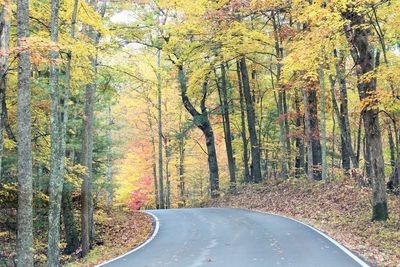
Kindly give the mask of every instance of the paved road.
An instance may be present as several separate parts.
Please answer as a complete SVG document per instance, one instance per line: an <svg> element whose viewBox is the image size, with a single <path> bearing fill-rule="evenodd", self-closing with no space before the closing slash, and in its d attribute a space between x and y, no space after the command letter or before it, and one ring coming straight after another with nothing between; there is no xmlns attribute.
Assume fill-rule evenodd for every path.
<svg viewBox="0 0 400 267"><path fill-rule="evenodd" d="M166 266L181 267L214 266L223 267L257 267L261 266L272 267L277 266L314 267L328 267L369 266L348 251L344 250L328 239L309 227L293 220L283 217L240 209L224 209L208 208L206 209L190 209L160 210L148 211L159 219L159 230L152 241L141 248L129 254L104 265L108 267L162 267Z"/></svg>

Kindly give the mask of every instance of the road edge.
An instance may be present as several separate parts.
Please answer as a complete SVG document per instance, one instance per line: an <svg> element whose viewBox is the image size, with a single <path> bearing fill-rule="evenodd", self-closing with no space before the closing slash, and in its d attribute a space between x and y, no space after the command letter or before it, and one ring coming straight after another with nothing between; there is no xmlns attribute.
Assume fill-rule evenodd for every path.
<svg viewBox="0 0 400 267"><path fill-rule="evenodd" d="M105 262L98 265L95 265L95 267L99 267L104 266L108 264L124 257L132 253L133 253L147 245L155 238L159 231L159 225L160 225L158 217L152 213L147 211L139 211L149 215L152 217L153 225L153 230L151 236L144 242L138 246L122 255L119 256L115 258L109 260Z"/></svg>
<svg viewBox="0 0 400 267"><path fill-rule="evenodd" d="M261 213L280 217L288 219L301 224L311 229L330 241L332 243L335 245L350 257L358 263L363 267L371 267L373 266L369 264L365 262L366 261L360 258L360 257L356 255L350 250L328 235L314 227L308 224L293 218L284 215L258 210L243 209L246 210Z"/></svg>

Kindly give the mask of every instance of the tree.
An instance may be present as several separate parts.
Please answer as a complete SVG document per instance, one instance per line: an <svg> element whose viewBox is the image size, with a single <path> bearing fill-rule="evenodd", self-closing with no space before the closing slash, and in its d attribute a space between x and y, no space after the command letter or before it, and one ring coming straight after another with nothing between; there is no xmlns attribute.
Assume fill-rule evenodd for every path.
<svg viewBox="0 0 400 267"><path fill-rule="evenodd" d="M219 171L215 146L215 142L214 133L208 116L208 112L205 104L208 93L207 91L208 85L207 77L202 85L202 94L203 96L200 103L201 113L197 111L193 105L190 101L187 95L187 83L185 75L183 66L178 64L178 78L180 87L182 102L188 112L192 115L194 122L198 128L202 131L206 139L207 153L209 172L210 189L211 197L214 198L218 197L219 193Z"/></svg>
<svg viewBox="0 0 400 267"><path fill-rule="evenodd" d="M58 67L55 65L58 58L58 50L54 50L50 52L50 79L51 101L51 116L50 120L51 128L51 151L50 174L49 190L50 192L49 201L50 205L49 212L48 248L48 257L47 266L58 266L60 232L60 219L61 209L62 189L64 180L60 172L61 157L65 156L61 153L60 132L59 109L59 97L60 92L58 85ZM51 32L50 36L52 42L57 43L58 41L58 24L59 2L58 0L52 0L51 5Z"/></svg>
<svg viewBox="0 0 400 267"><path fill-rule="evenodd" d="M18 176L18 214L17 218L18 222L17 255L17 266L26 267L33 266L33 241L32 198L32 157L31 134L31 89L30 85L31 67L29 48L26 41L29 37L29 0L17 0L17 31L18 45L20 48L18 67L18 107L17 130L17 140L18 160L17 164Z"/></svg>
<svg viewBox="0 0 400 267"><path fill-rule="evenodd" d="M378 101L374 97L377 81L375 77L371 78L367 80L363 79L363 75L369 75L374 69L374 61L373 48L369 42L368 38L371 33L370 28L363 28L359 26L366 24L364 15L355 10L355 6L349 8L344 13L344 18L351 22L346 27L348 40L353 46L351 53L357 67L358 85L357 85L360 98L364 105L362 110L366 139L369 145L366 149L370 150L372 172L371 176L373 192L373 203L372 220L388 220L387 200L385 184L384 162L382 149L381 132L379 122L379 108L373 106Z"/></svg>
<svg viewBox="0 0 400 267"><path fill-rule="evenodd" d="M251 176L253 181L257 183L261 182L261 176L260 153L260 147L258 143L258 138L256 128L256 124L255 113L253 105L253 98L251 94L247 66L245 57L242 57L240 61L240 66L242 77L244 97L246 105L247 118L248 122L248 130L249 130L251 149L250 147L252 160L251 167Z"/></svg>

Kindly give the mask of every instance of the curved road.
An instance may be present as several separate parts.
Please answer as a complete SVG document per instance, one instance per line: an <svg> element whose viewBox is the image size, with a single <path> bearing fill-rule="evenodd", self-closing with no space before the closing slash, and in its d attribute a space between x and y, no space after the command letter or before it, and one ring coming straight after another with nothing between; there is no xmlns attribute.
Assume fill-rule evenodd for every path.
<svg viewBox="0 0 400 267"><path fill-rule="evenodd" d="M181 267L214 266L223 267L254 267L264 266L327 267L368 266L367 264L332 240L313 229L299 222L286 218L269 214L240 209L228 209L206 208L200 209L154 210L149 212L157 217L159 221L159 228L153 239L141 248L102 265L109 267L162 267L166 266Z"/></svg>

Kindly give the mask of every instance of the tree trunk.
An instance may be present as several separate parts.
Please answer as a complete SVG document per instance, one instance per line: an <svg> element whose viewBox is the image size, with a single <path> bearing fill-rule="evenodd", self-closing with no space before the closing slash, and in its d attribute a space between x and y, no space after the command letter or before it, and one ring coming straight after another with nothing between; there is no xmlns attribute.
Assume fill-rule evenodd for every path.
<svg viewBox="0 0 400 267"><path fill-rule="evenodd" d="M51 107L50 116L51 138L50 176L49 183L49 212L48 216L49 224L48 234L47 265L50 266L58 266L60 233L60 225L61 203L63 182L63 178L60 174L60 165L61 157L64 157L61 150L59 110L60 100L58 80L58 68L55 64L58 58L58 51L52 50L50 53L51 64L50 62L50 75ZM52 42L57 43L58 41L58 24L59 2L58 0L51 0L51 30L50 37Z"/></svg>
<svg viewBox="0 0 400 267"><path fill-rule="evenodd" d="M222 108L224 128L225 142L228 161L228 166L230 177L230 189L235 191L236 187L236 174L235 159L233 154L231 129L229 112L228 97L227 88L226 73L224 64L221 64L221 79L220 96Z"/></svg>
<svg viewBox="0 0 400 267"><path fill-rule="evenodd" d="M283 109L283 93L281 89L278 93L277 108L278 112L278 116L280 133L280 137L281 163L281 178L286 179L288 178L287 161L287 153L286 149L287 147L286 138L287 140L285 129L285 121L283 117L285 116Z"/></svg>
<svg viewBox="0 0 400 267"><path fill-rule="evenodd" d="M161 66L161 51L159 48L157 51L157 74L156 72L157 80L157 109L158 119L157 123L158 127L158 157L159 179L159 204L161 209L165 208L164 198L163 165L163 144L162 121L162 107L161 74L160 70Z"/></svg>
<svg viewBox="0 0 400 267"><path fill-rule="evenodd" d="M165 167L166 185L166 196L165 207L166 209L170 209L171 202L170 201L170 180L169 165L171 153L169 145L169 141L167 136L164 140L165 140L165 152L166 162Z"/></svg>
<svg viewBox="0 0 400 267"><path fill-rule="evenodd" d="M237 67L238 85L240 100L241 122L241 134L243 146L243 153L244 175L244 182L247 183L251 182L251 180L248 163L249 162L248 157L247 137L246 130L246 124L245 109L244 104L243 89L243 85L241 77L240 63L241 62L237 61Z"/></svg>
<svg viewBox="0 0 400 267"><path fill-rule="evenodd" d="M322 156L321 152L320 133L318 123L318 119L317 96L317 91L312 89L307 91L308 97L307 95L308 103L309 114L310 124L310 135L312 146L312 155L313 159L312 160L313 164L312 169L313 167L313 180L321 180L321 172Z"/></svg>
<svg viewBox="0 0 400 267"><path fill-rule="evenodd" d="M107 149L106 171L106 204L108 209L112 209L113 199L113 168L112 143L112 133L111 128L113 124L113 121L111 111L111 105L109 102L108 107L108 127L106 133L108 142Z"/></svg>
<svg viewBox="0 0 400 267"><path fill-rule="evenodd" d="M335 69L337 80L338 78L340 93L340 112L337 114L339 122L339 126L341 130L342 148L342 163L345 170L350 170L350 158L352 163L353 168L358 168L359 164L355 153L352 145L351 136L351 131L349 119L348 104L347 88L345 76L345 64L343 59L339 62L335 62ZM335 56L337 56L335 50Z"/></svg>
<svg viewBox="0 0 400 267"><path fill-rule="evenodd" d="M185 144L184 137L180 137L179 142L179 154L178 165L179 183L179 187L180 197L182 205L180 206L184 207L186 206L186 202L185 185L185 170L184 166L185 152Z"/></svg>
<svg viewBox="0 0 400 267"><path fill-rule="evenodd" d="M373 201L372 220L388 220L387 200L384 167L384 161L383 157L381 135L379 121L379 108L366 106L363 110L363 116L366 140L369 149L370 155L371 172L370 176L372 181L373 193ZM358 90L361 101L367 99L376 102L376 99L368 99L376 90L376 77L366 81L361 77L366 74L374 71L374 62L373 49L369 42L370 29L362 26L365 25L364 15L356 13L355 11L350 11L344 14L344 17L350 21L350 24L346 30L347 36L352 45L351 52L352 56L355 61L358 79Z"/></svg>
<svg viewBox="0 0 400 267"><path fill-rule="evenodd" d="M305 124L305 132L307 143L307 175L309 180L313 180L314 178L313 167L314 163L313 162L312 137L311 122L310 124L311 118L309 104L308 94L305 89L302 88L302 91L304 99L304 104Z"/></svg>
<svg viewBox="0 0 400 267"><path fill-rule="evenodd" d="M296 90L295 97L296 121L296 127L298 132L296 138L296 147L298 151L297 152L295 164L295 173L296 177L299 177L304 174L305 168L305 163L304 156L305 150L303 138L300 134L300 130L304 129L303 128L303 117L301 113L300 112L300 103L301 101L297 91Z"/></svg>
<svg viewBox="0 0 400 267"><path fill-rule="evenodd" d="M60 161L60 175L64 181L64 182L62 193L62 211L64 222L64 227L66 243L65 253L72 254L79 246L79 239L74 216L73 217L72 190L72 185L64 180L65 168L64 169L66 149L68 117L69 113L68 103L70 98L71 65L72 57L72 51L67 51L67 59L65 83L65 93L63 101L63 109L61 125L60 144L61 142ZM78 0L75 0L73 9L70 36L75 39L75 30L78 4ZM72 163L74 163L74 151L72 151L70 157Z"/></svg>
<svg viewBox="0 0 400 267"><path fill-rule="evenodd" d="M244 55L241 59L240 64L243 85L244 99L245 97L247 116L248 122L248 126L250 137L252 162L251 167L251 176L253 181L257 183L261 182L261 177L260 154L260 147L258 143L258 140L256 128L256 121L255 114L249 81L248 72L246 61Z"/></svg>
<svg viewBox="0 0 400 267"><path fill-rule="evenodd" d="M62 211L64 226L64 231L66 243L66 246L63 252L69 255L73 253L79 248L79 237L74 216L74 211L72 199L72 186L69 182L64 182L62 198Z"/></svg>
<svg viewBox="0 0 400 267"><path fill-rule="evenodd" d="M82 205L81 208L81 216L82 256L87 255L91 244L94 238L93 206L93 198L92 194L93 188L93 174L92 170L93 162L93 135L94 109L96 89L97 85L96 81L97 73L97 54L91 58L91 66L93 71L92 82L85 87L85 106L83 122L82 155L81 159L82 161L82 166L86 167L86 171L83 175L81 194ZM100 39L100 35L92 29L90 29L89 34L95 46L97 46ZM107 2L108 1L104 1L100 11L100 16L104 18ZM96 1L92 1L92 5L95 9Z"/></svg>
<svg viewBox="0 0 400 267"><path fill-rule="evenodd" d="M17 0L17 39L18 47L24 49L18 53L18 82L17 139L17 156L18 198L17 231L17 267L28 267L33 266L33 245L32 191L32 157L31 134L31 89L30 82L31 72L30 53L26 46L25 41L29 36L29 0Z"/></svg>
<svg viewBox="0 0 400 267"><path fill-rule="evenodd" d="M327 177L327 169L326 142L326 123L325 114L326 114L325 107L325 90L326 92L325 85L325 78L324 71L322 66L320 66L320 71L319 75L320 77L321 97L321 125L322 143L321 152L322 166L322 170L321 177L324 181Z"/></svg>
<svg viewBox="0 0 400 267"><path fill-rule="evenodd" d="M154 183L154 193L156 209L160 208L159 198L159 194L157 176L157 171L156 154L155 141L153 125L152 116L150 108L150 99L147 98L146 102L147 106L147 114L151 136L151 144L152 152L151 150L152 162L152 168Z"/></svg>
<svg viewBox="0 0 400 267"><path fill-rule="evenodd" d="M10 34L11 18L9 13L10 7L11 9L9 0L8 0L3 3L1 14L1 18L0 25L1 29L0 36L0 49L1 53L0 58L0 177L2 177L2 164L4 144L3 132L4 130L4 120L7 118L4 116L4 112L2 103L5 102L6 89L7 85L7 73L9 57L9 44Z"/></svg>
<svg viewBox="0 0 400 267"><path fill-rule="evenodd" d="M203 92L203 97L201 101L201 113L198 112L194 107L186 94L187 90L187 83L182 64L177 67L179 71L178 76L180 86L182 101L186 109L192 116L198 128L202 131L205 136L206 140L208 161L209 171L210 189L211 197L215 198L219 196L219 172L218 167L217 156L215 146L215 142L214 133L210 122L208 116L208 112L206 108L205 103L207 95L207 81L203 82L202 94Z"/></svg>

